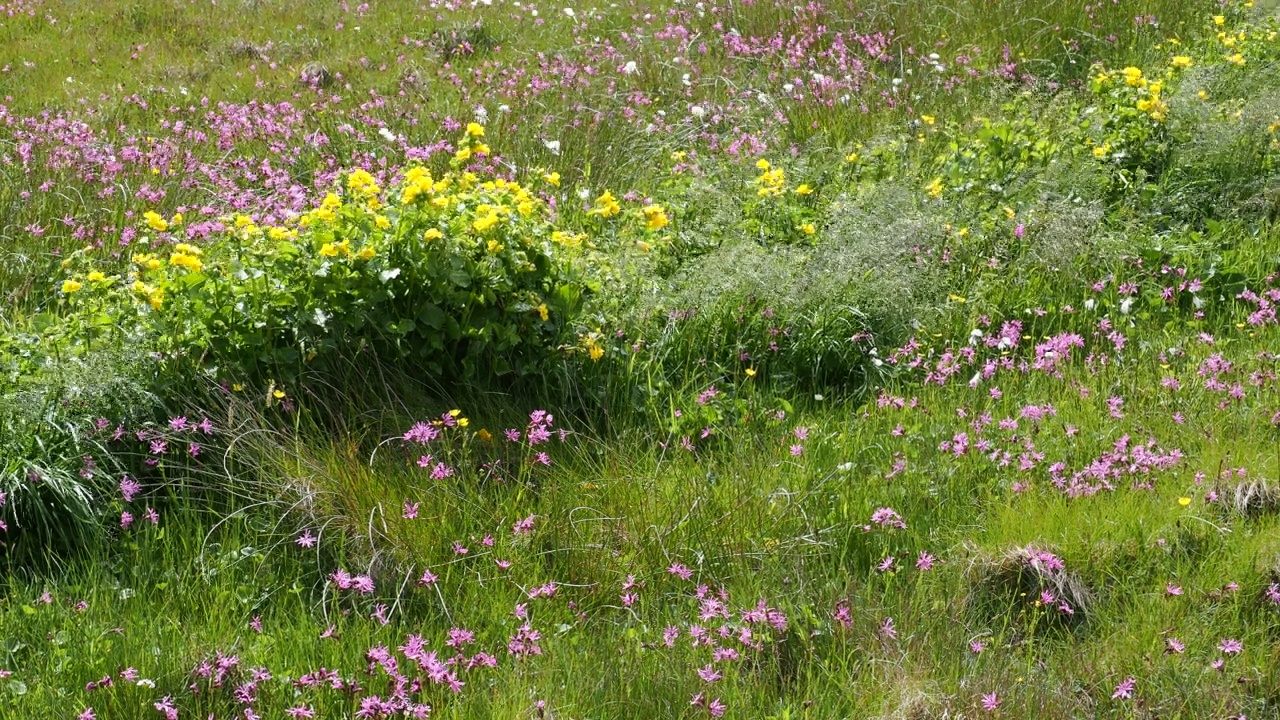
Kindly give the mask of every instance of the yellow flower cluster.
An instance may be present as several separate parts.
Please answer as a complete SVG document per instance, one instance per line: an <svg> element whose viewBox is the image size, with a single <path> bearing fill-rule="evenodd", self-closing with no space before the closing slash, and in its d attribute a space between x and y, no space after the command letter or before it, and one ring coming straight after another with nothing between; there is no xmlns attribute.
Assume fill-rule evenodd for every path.
<svg viewBox="0 0 1280 720"><path fill-rule="evenodd" d="M174 251L170 256L169 261L169 265L183 267L193 272L199 271L203 269L203 264L200 259L203 253L199 248L185 243L181 243L175 246Z"/></svg>
<svg viewBox="0 0 1280 720"><path fill-rule="evenodd" d="M642 210L645 220L646 229L650 231L655 231L660 230L669 224L669 220L663 208L660 205L654 204L646 207Z"/></svg>
<svg viewBox="0 0 1280 720"><path fill-rule="evenodd" d="M762 159L756 162L756 168L763 172L755 179L758 186L757 195L762 197L767 196L779 196L785 191L785 171L781 168L772 168L768 160Z"/></svg>
<svg viewBox="0 0 1280 720"><path fill-rule="evenodd" d="M621 210L620 206L617 200L610 191L606 191L595 200L595 207L587 213L593 215L598 215L604 218L608 218L617 215Z"/></svg>

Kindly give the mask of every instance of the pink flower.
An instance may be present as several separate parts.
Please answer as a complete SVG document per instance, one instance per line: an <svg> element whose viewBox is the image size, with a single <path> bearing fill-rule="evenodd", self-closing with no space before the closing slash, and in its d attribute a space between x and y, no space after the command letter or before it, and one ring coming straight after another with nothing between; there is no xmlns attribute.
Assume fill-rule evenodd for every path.
<svg viewBox="0 0 1280 720"><path fill-rule="evenodd" d="M1112 695L1112 699L1126 699L1131 698L1136 682L1134 678L1130 677L1121 682Z"/></svg>
<svg viewBox="0 0 1280 720"><path fill-rule="evenodd" d="M1165 592L1167 596L1179 596L1183 594L1183 590L1181 586L1175 585L1167 582Z"/></svg>
<svg viewBox="0 0 1280 720"><path fill-rule="evenodd" d="M995 711L1001 704L998 694L993 692L989 694L983 694L981 697L981 705L983 709L989 712Z"/></svg>
<svg viewBox="0 0 1280 720"><path fill-rule="evenodd" d="M930 571L932 568L936 558L930 554L922 550L916 563L916 567L922 571Z"/></svg>
<svg viewBox="0 0 1280 720"><path fill-rule="evenodd" d="M1221 641L1218 647L1219 650L1228 655L1238 654L1243 651L1243 646L1242 642L1236 639L1226 638Z"/></svg>

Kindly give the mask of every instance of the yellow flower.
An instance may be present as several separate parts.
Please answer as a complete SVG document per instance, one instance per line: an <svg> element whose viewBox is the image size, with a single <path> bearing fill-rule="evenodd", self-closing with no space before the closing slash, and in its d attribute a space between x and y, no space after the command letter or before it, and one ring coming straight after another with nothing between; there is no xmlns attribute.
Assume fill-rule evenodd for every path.
<svg viewBox="0 0 1280 720"><path fill-rule="evenodd" d="M806 196L813 193L813 189L810 185L806 184L801 184L794 191L797 195Z"/></svg>
<svg viewBox="0 0 1280 720"><path fill-rule="evenodd" d="M646 224L646 229L650 231L656 231L661 229L668 225L669 219L661 205L654 204L644 208L643 212Z"/></svg>
<svg viewBox="0 0 1280 720"><path fill-rule="evenodd" d="M769 170L771 166L769 162L765 159L761 159L756 162L756 167L761 170L765 171Z"/></svg>
<svg viewBox="0 0 1280 720"><path fill-rule="evenodd" d="M477 143L473 148L474 152L483 154L488 155L492 153L488 145L484 143Z"/></svg>
<svg viewBox="0 0 1280 720"><path fill-rule="evenodd" d="M464 417L458 419L458 425L464 428L469 426L469 419Z"/></svg>
<svg viewBox="0 0 1280 720"><path fill-rule="evenodd" d="M478 232L484 232L496 225L499 221L499 216L495 211L491 210L484 215L474 220L472 224L473 228Z"/></svg>
<svg viewBox="0 0 1280 720"><path fill-rule="evenodd" d="M424 240L429 241L435 239L439 239L443 237L443 233L439 229L435 228L429 228L424 234Z"/></svg>
<svg viewBox="0 0 1280 720"><path fill-rule="evenodd" d="M621 210L620 206L612 193L606 190L603 194L596 199L596 207L589 211L589 214L597 214L605 218L611 217L618 214Z"/></svg>
<svg viewBox="0 0 1280 720"><path fill-rule="evenodd" d="M748 368L744 371L747 377L752 378L756 376L757 372L754 368Z"/></svg>
<svg viewBox="0 0 1280 720"><path fill-rule="evenodd" d="M859 157L858 153L852 152L844 157L846 162L851 163L855 163L858 161Z"/></svg>
<svg viewBox="0 0 1280 720"><path fill-rule="evenodd" d="M1133 87L1143 86L1145 83L1141 69L1130 65L1122 70L1126 84Z"/></svg>
<svg viewBox="0 0 1280 720"><path fill-rule="evenodd" d="M588 338L588 355L593 362L600 360L604 354L604 350L594 338Z"/></svg>
<svg viewBox="0 0 1280 720"><path fill-rule="evenodd" d="M814 235L816 232L816 226L812 223L807 223L800 226L799 227L800 230L807 235Z"/></svg>
<svg viewBox="0 0 1280 720"><path fill-rule="evenodd" d="M542 321L547 321L549 317L548 309L545 303L542 303L534 309L538 314Z"/></svg>
<svg viewBox="0 0 1280 720"><path fill-rule="evenodd" d="M490 442L492 439L492 434L486 429L482 428L478 431L477 435L482 441L486 442Z"/></svg>
<svg viewBox="0 0 1280 720"><path fill-rule="evenodd" d="M471 137L483 137L485 133L484 127L478 123L474 122L469 122L466 128L466 134Z"/></svg>
<svg viewBox="0 0 1280 720"><path fill-rule="evenodd" d="M176 227L181 226L184 221L184 217L182 213L179 212L174 215L170 221L170 225Z"/></svg>
<svg viewBox="0 0 1280 720"><path fill-rule="evenodd" d="M1101 145L1095 146L1092 150L1093 156L1100 158L1105 157L1110 152L1111 148L1110 143L1104 143Z"/></svg>
<svg viewBox="0 0 1280 720"><path fill-rule="evenodd" d="M471 155L471 150L468 148L462 148L455 152L455 159L458 161L465 161L469 159Z"/></svg>
<svg viewBox="0 0 1280 720"><path fill-rule="evenodd" d="M1243 55L1238 52L1232 55L1224 57L1226 61L1239 66L1243 66L1245 62Z"/></svg>
<svg viewBox="0 0 1280 720"><path fill-rule="evenodd" d="M687 155L687 151L673 151L670 155L671 161L678 163L682 162L686 159Z"/></svg>
<svg viewBox="0 0 1280 720"><path fill-rule="evenodd" d="M286 394L283 390L275 389L272 394L276 399L283 399Z"/></svg>
<svg viewBox="0 0 1280 720"><path fill-rule="evenodd" d="M1013 219L1016 215L1015 210L1008 206L1004 206L1003 211L1007 219Z"/></svg>
<svg viewBox="0 0 1280 720"><path fill-rule="evenodd" d="M64 281L61 286L61 289L64 294L71 294L77 292L82 289L83 283L78 281L69 279Z"/></svg>
<svg viewBox="0 0 1280 720"><path fill-rule="evenodd" d="M333 243L325 243L322 247L319 254L324 257L333 257L339 254L338 246Z"/></svg>
<svg viewBox="0 0 1280 720"><path fill-rule="evenodd" d="M931 126L935 124L936 120L935 116L927 115L922 115L920 119L927 125Z"/></svg>
<svg viewBox="0 0 1280 720"><path fill-rule="evenodd" d="M1225 21L1225 16L1221 15L1213 16L1213 21L1216 26L1220 26L1224 25Z"/></svg>
<svg viewBox="0 0 1280 720"><path fill-rule="evenodd" d="M944 189L941 178L934 178L926 187L925 189L929 196L936 199L940 197Z"/></svg>
<svg viewBox="0 0 1280 720"><path fill-rule="evenodd" d="M1193 61L1191 57L1187 56L1175 56L1172 60L1171 67L1178 69L1186 69L1192 67Z"/></svg>
<svg viewBox="0 0 1280 720"><path fill-rule="evenodd" d="M1178 498L1178 504L1184 507L1191 505L1192 499L1189 497L1182 497Z"/></svg>
<svg viewBox="0 0 1280 720"><path fill-rule="evenodd" d="M377 215L375 218L375 225L380 229L388 229L391 225L389 220L386 216L382 215Z"/></svg>
<svg viewBox="0 0 1280 720"><path fill-rule="evenodd" d="M560 174L557 172L550 172L542 175L542 179L549 184L558 187L560 186Z"/></svg>
<svg viewBox="0 0 1280 720"><path fill-rule="evenodd" d="M157 288L148 293L148 301L150 305L154 310L158 310L162 306L164 298L164 290L161 288Z"/></svg>
<svg viewBox="0 0 1280 720"><path fill-rule="evenodd" d="M948 294L948 300L961 304L967 303L967 299L965 297L954 294Z"/></svg>
<svg viewBox="0 0 1280 720"><path fill-rule="evenodd" d="M90 271L87 276L87 280L91 282L100 282L106 279L104 274L100 271Z"/></svg>
<svg viewBox="0 0 1280 720"><path fill-rule="evenodd" d="M164 218L154 211L149 211L144 214L144 218L150 228L158 232L163 232L167 230L169 226L168 222Z"/></svg>
<svg viewBox="0 0 1280 720"><path fill-rule="evenodd" d="M372 247L366 246L360 250L357 256L360 260L368 260L372 258L376 255L376 250Z"/></svg>
<svg viewBox="0 0 1280 720"><path fill-rule="evenodd" d="M490 239L487 244L487 251L492 254L496 254L502 252L504 246L496 240Z"/></svg>
<svg viewBox="0 0 1280 720"><path fill-rule="evenodd" d="M169 264L184 267L194 272L202 269L203 265L199 258L192 254L181 252L174 252L169 259Z"/></svg>

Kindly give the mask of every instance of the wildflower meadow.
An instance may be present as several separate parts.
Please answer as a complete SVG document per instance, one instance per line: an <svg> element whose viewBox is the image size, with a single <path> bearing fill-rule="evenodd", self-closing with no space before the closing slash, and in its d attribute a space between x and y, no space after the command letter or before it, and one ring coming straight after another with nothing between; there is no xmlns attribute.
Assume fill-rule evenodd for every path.
<svg viewBox="0 0 1280 720"><path fill-rule="evenodd" d="M1280 718L1280 2L1258 0L812 0L630 0L580 5L519 0L0 0L0 720L537 719Z"/></svg>

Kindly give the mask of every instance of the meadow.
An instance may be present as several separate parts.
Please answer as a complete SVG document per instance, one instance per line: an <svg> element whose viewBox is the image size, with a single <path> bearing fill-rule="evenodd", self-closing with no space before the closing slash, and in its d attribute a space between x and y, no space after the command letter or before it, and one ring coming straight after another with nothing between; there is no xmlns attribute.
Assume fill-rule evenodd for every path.
<svg viewBox="0 0 1280 720"><path fill-rule="evenodd" d="M379 2L276 0L0 0L0 720L355 718L1280 718L1280 7L1260 0L1036 0L660 1L552 6L518 0Z"/></svg>

